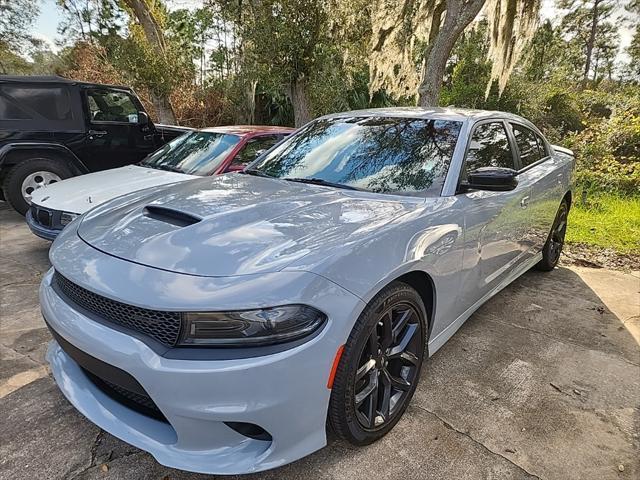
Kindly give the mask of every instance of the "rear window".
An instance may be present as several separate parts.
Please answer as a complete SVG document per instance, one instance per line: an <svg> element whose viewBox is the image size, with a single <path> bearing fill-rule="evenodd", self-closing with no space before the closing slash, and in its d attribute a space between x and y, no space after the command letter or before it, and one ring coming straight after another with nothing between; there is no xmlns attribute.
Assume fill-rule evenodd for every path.
<svg viewBox="0 0 640 480"><path fill-rule="evenodd" d="M516 124L511 124L523 167L530 165L546 157L547 155L544 143L540 137L533 131L523 126Z"/></svg>
<svg viewBox="0 0 640 480"><path fill-rule="evenodd" d="M12 128L4 122L14 124L14 128L43 130L56 129L78 129L82 127L82 117L78 113L72 97L72 92L68 86L22 86L7 84L0 84L0 120L6 128Z"/></svg>

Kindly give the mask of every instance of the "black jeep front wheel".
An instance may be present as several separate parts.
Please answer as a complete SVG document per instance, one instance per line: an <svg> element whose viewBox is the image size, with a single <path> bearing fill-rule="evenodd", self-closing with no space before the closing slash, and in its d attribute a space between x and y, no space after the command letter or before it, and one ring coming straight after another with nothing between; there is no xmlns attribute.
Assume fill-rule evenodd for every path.
<svg viewBox="0 0 640 480"><path fill-rule="evenodd" d="M32 158L20 162L9 171L4 180L3 189L5 198L14 209L21 214L25 215L31 203L31 198L34 192L38 189L72 176L71 171L63 162L46 158Z"/></svg>

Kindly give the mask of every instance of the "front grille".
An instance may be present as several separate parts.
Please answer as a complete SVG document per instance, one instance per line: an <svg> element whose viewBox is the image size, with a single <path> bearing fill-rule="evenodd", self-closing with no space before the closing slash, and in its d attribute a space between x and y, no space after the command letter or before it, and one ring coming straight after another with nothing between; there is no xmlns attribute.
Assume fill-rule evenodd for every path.
<svg viewBox="0 0 640 480"><path fill-rule="evenodd" d="M32 214L34 219L40 224L46 227L52 228L53 224L52 217L52 212L46 209L32 206Z"/></svg>
<svg viewBox="0 0 640 480"><path fill-rule="evenodd" d="M81 350L66 340L52 328L45 319L46 324L55 340L65 353L80 367L87 377L95 386L112 399L142 414L167 422L167 420L142 386L133 376L121 369L96 358Z"/></svg>
<svg viewBox="0 0 640 480"><path fill-rule="evenodd" d="M140 413L164 422L169 422L157 406L149 396L140 394L129 390L108 381L95 375L89 371L83 368L83 371L87 376L101 391L114 400Z"/></svg>
<svg viewBox="0 0 640 480"><path fill-rule="evenodd" d="M94 314L98 317L124 327L144 334L167 346L174 346L177 342L180 332L182 320L180 312L173 312L150 310L118 302L94 293L75 284L56 271L52 280L62 294L74 303Z"/></svg>

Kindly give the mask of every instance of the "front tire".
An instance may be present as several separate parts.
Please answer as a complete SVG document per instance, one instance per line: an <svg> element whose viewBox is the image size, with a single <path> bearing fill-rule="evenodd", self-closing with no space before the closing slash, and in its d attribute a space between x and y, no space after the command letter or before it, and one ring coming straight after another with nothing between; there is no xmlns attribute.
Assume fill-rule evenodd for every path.
<svg viewBox="0 0 640 480"><path fill-rule="evenodd" d="M386 287L371 300L358 319L345 345L335 376L329 406L328 419L333 430L339 438L355 445L367 445L386 435L402 417L417 387L425 351L427 319L425 307L418 293L410 286L401 282L395 282Z"/></svg>
<svg viewBox="0 0 640 480"><path fill-rule="evenodd" d="M30 206L32 193L39 188L72 176L71 171L63 162L46 158L31 158L20 162L10 170L4 180L3 189L5 198L14 209L21 214L25 215Z"/></svg>
<svg viewBox="0 0 640 480"><path fill-rule="evenodd" d="M563 199L557 213L551 230L542 251L543 259L534 267L538 270L543 271L551 271L558 265L562 251L566 232L569 207L567 200Z"/></svg>

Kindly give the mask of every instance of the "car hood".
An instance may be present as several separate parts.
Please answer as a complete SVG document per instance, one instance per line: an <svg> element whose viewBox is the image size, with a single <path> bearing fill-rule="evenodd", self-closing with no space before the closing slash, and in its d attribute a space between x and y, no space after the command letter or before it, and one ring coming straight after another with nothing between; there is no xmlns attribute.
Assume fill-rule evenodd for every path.
<svg viewBox="0 0 640 480"><path fill-rule="evenodd" d="M199 276L230 276L279 271L309 253L327 252L327 256L370 235L422 204L424 199L380 195L238 174L228 174L222 176L203 178L170 186L155 192L138 192L107 203L84 216L78 228L78 236L95 248L116 257L156 268Z"/></svg>
<svg viewBox="0 0 640 480"><path fill-rule="evenodd" d="M92 173L71 178L47 186L35 191L32 197L32 202L39 206L51 209L81 214L98 205L119 196L135 191L176 182L197 178L196 176L148 168L134 165Z"/></svg>

